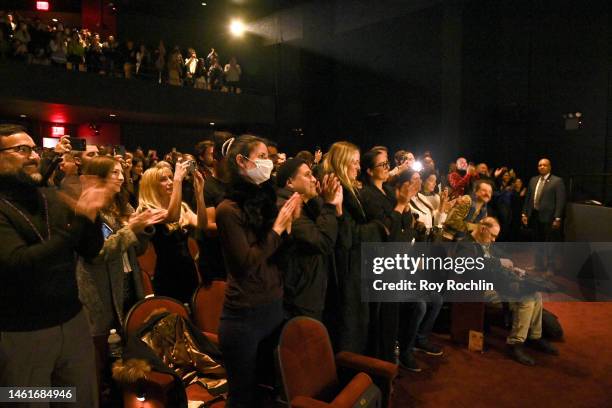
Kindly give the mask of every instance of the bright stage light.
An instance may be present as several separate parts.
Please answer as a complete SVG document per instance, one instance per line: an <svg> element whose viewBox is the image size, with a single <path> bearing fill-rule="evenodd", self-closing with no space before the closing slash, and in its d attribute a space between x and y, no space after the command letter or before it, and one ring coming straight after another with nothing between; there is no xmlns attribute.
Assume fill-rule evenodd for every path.
<svg viewBox="0 0 612 408"><path fill-rule="evenodd" d="M244 23L242 21L238 20L233 20L230 25L230 30L231 34L237 37L241 37L244 33L246 31L246 27Z"/></svg>

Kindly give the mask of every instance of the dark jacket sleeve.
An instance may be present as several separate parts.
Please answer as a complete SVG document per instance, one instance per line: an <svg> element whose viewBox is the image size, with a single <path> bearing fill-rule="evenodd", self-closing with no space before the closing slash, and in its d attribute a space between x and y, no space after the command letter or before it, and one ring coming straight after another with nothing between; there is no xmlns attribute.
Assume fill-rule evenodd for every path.
<svg viewBox="0 0 612 408"><path fill-rule="evenodd" d="M0 263L5 272L25 273L23 271L44 270L38 267L44 264L51 258L64 251L67 246L73 248L81 255L92 257L97 255L103 244L101 228L96 228L95 224L80 216L76 216L67 230L54 229L50 239L43 242L28 245L4 214L0 214L0 235L2 239L2 245L0 245Z"/></svg>
<svg viewBox="0 0 612 408"><path fill-rule="evenodd" d="M219 235L224 251L224 257L232 274L236 276L247 276L257 271L260 264L267 261L270 256L276 251L281 242L281 237L271 229L262 241L249 244L247 237L247 232L242 224L238 210L233 208L226 203L222 203L217 209L216 219L218 228Z"/></svg>
<svg viewBox="0 0 612 408"><path fill-rule="evenodd" d="M362 198L362 203L366 217L369 221L376 220L380 221L386 227L389 232L391 237L396 236L396 229L401 228L402 224L402 214L394 210L390 211L386 211L384 205L368 190L364 189L361 194Z"/></svg>
<svg viewBox="0 0 612 408"><path fill-rule="evenodd" d="M329 204L325 204L315 222L314 222L304 215L294 221L292 227L292 236L301 249L317 254L332 254L335 245L338 232L338 224L336 216L335 207Z"/></svg>
<svg viewBox="0 0 612 408"><path fill-rule="evenodd" d="M530 216L531 214L532 207L533 201L533 197L535 186L533 182L534 178L532 178L529 183L528 185L527 192L524 203L523 214Z"/></svg>
<svg viewBox="0 0 612 408"><path fill-rule="evenodd" d="M76 226L80 231L80 237L75 248L77 253L86 259L92 259L98 255L104 244L104 240L102 232L101 222L99 216L94 223L87 218L79 216L75 216L71 225L72 227Z"/></svg>

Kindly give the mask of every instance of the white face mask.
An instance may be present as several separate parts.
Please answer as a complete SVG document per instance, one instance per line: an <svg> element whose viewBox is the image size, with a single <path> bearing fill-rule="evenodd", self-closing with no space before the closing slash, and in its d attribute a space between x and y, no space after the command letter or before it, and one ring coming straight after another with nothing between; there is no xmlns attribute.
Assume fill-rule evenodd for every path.
<svg viewBox="0 0 612 408"><path fill-rule="evenodd" d="M246 159L252 162L257 166L254 168L246 169L244 174L256 184L258 185L268 180L269 180L271 173L273 169L273 162L268 159L258 159L252 160Z"/></svg>

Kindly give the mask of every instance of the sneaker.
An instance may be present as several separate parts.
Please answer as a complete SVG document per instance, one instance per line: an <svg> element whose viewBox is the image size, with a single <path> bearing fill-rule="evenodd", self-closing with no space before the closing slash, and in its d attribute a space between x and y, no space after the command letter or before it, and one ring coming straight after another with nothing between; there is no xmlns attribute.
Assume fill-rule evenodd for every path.
<svg viewBox="0 0 612 408"><path fill-rule="evenodd" d="M510 355L514 360L522 364L529 366L535 366L535 360L525 352L523 343L518 343L509 345Z"/></svg>
<svg viewBox="0 0 612 408"><path fill-rule="evenodd" d="M433 356L439 356L443 354L443 351L441 347L432 343L428 341L424 341L426 342L417 342L414 347L413 350L425 353L425 354Z"/></svg>
<svg viewBox="0 0 612 408"><path fill-rule="evenodd" d="M408 354L401 354L399 358L399 366L407 370L414 372L421 372L422 370L418 365L418 364L412 353Z"/></svg>
<svg viewBox="0 0 612 408"><path fill-rule="evenodd" d="M558 349L549 342L541 338L539 339L529 339L526 344L535 349L544 353L551 355L559 355Z"/></svg>

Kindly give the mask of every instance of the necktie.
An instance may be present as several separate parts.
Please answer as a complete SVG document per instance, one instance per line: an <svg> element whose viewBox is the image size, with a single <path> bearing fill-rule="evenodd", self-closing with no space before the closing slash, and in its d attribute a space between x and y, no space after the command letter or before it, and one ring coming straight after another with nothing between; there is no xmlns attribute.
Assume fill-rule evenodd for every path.
<svg viewBox="0 0 612 408"><path fill-rule="evenodd" d="M534 194L534 209L539 210L540 201L541 197L541 193L544 186L545 181L545 177L540 177L540 178L536 186L536 190Z"/></svg>

